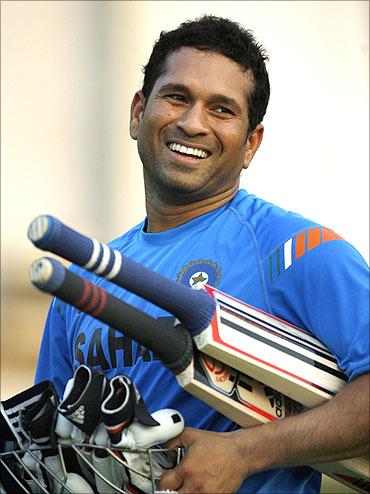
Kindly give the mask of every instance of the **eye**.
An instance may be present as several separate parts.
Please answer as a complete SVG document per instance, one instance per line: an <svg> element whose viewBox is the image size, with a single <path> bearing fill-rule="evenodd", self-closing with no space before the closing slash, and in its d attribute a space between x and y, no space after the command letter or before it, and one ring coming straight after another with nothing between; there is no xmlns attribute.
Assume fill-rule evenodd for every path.
<svg viewBox="0 0 370 494"><path fill-rule="evenodd" d="M234 115L234 113L229 109L225 107L221 106L217 107L214 110L216 113L228 115Z"/></svg>
<svg viewBox="0 0 370 494"><path fill-rule="evenodd" d="M167 98L178 102L182 102L185 101L185 97L183 95L174 93L176 94L168 94L164 96Z"/></svg>

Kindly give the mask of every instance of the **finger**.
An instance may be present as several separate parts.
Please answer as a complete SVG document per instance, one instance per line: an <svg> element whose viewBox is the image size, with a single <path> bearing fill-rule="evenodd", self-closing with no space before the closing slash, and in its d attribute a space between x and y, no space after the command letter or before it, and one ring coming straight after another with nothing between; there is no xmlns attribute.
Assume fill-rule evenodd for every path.
<svg viewBox="0 0 370 494"><path fill-rule="evenodd" d="M181 438L181 435L165 442L164 445L165 448L171 449L184 446L184 444Z"/></svg>
<svg viewBox="0 0 370 494"><path fill-rule="evenodd" d="M178 466L164 473L161 478L159 484L159 490L171 490L178 491L181 487L183 483L183 479L181 475L181 470L179 466Z"/></svg>
<svg viewBox="0 0 370 494"><path fill-rule="evenodd" d="M185 447L189 445L191 440L192 434L191 435L192 429L190 428L185 428L182 433L177 436L176 437L169 440L164 445L168 448L174 448L180 446L181 448L181 446Z"/></svg>

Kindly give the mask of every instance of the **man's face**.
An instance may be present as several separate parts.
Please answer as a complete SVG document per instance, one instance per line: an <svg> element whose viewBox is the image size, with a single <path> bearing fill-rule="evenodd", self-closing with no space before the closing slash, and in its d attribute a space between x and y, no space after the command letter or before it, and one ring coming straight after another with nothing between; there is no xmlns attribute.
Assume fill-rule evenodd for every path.
<svg viewBox="0 0 370 494"><path fill-rule="evenodd" d="M171 54L167 60L165 72L158 78L147 101L145 101L141 93L136 94L132 107L131 136L138 141L138 151L144 167L144 176L147 193L162 194L184 203L205 199L233 188L238 183L241 170L247 167L253 155L249 151L249 140L247 140L248 118L248 110L247 97L253 86L250 76L235 62L220 54L189 48L183 48Z"/></svg>

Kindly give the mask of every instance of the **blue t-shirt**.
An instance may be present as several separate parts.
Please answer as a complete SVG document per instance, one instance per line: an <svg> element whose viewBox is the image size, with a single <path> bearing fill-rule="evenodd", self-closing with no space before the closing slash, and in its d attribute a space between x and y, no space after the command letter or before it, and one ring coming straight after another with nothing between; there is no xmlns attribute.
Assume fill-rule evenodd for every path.
<svg viewBox="0 0 370 494"><path fill-rule="evenodd" d="M336 355L339 365L350 380L369 370L368 293L368 267L357 251L335 233L294 213L283 210L240 189L231 202L218 209L171 230L158 233L145 233L143 222L112 242L110 246L132 259L181 283L192 286L207 283L266 312L273 314L313 333ZM54 298L49 312L42 341L35 381L51 379L61 395L68 379L72 377L75 368L82 363L100 369L109 377L124 373L133 379L151 412L166 407L176 408L184 415L186 426L216 431L228 431L237 428L235 424L213 409L181 389L175 378L150 351L111 328ZM267 494L308 493L320 493L321 475L307 466L264 471L251 476L244 482L239 492ZM124 289L72 265L71 268L123 300L155 317L170 317L168 313Z"/></svg>

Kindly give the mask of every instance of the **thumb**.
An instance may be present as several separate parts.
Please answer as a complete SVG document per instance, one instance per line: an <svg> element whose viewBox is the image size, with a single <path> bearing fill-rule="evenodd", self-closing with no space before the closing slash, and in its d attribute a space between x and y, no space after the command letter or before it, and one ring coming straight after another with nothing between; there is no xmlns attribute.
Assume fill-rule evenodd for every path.
<svg viewBox="0 0 370 494"><path fill-rule="evenodd" d="M183 484L184 480L181 471L180 464L173 468L164 472L160 480L158 485L159 489L163 491L168 490L177 491Z"/></svg>
<svg viewBox="0 0 370 494"><path fill-rule="evenodd" d="M172 490L177 491L183 485L184 479L182 473L181 462L173 468L168 470L163 473L161 479L159 483L159 488L162 490ZM182 433L164 443L165 448L170 448L168 449L177 448L185 448L189 443L188 439L189 433L189 429L185 428ZM182 458L184 451L183 451L180 458Z"/></svg>
<svg viewBox="0 0 370 494"><path fill-rule="evenodd" d="M190 445L192 436L192 429L190 428L185 428L182 433L181 433L177 436L169 440L165 443L165 447L170 448L181 447L185 447L189 445Z"/></svg>

